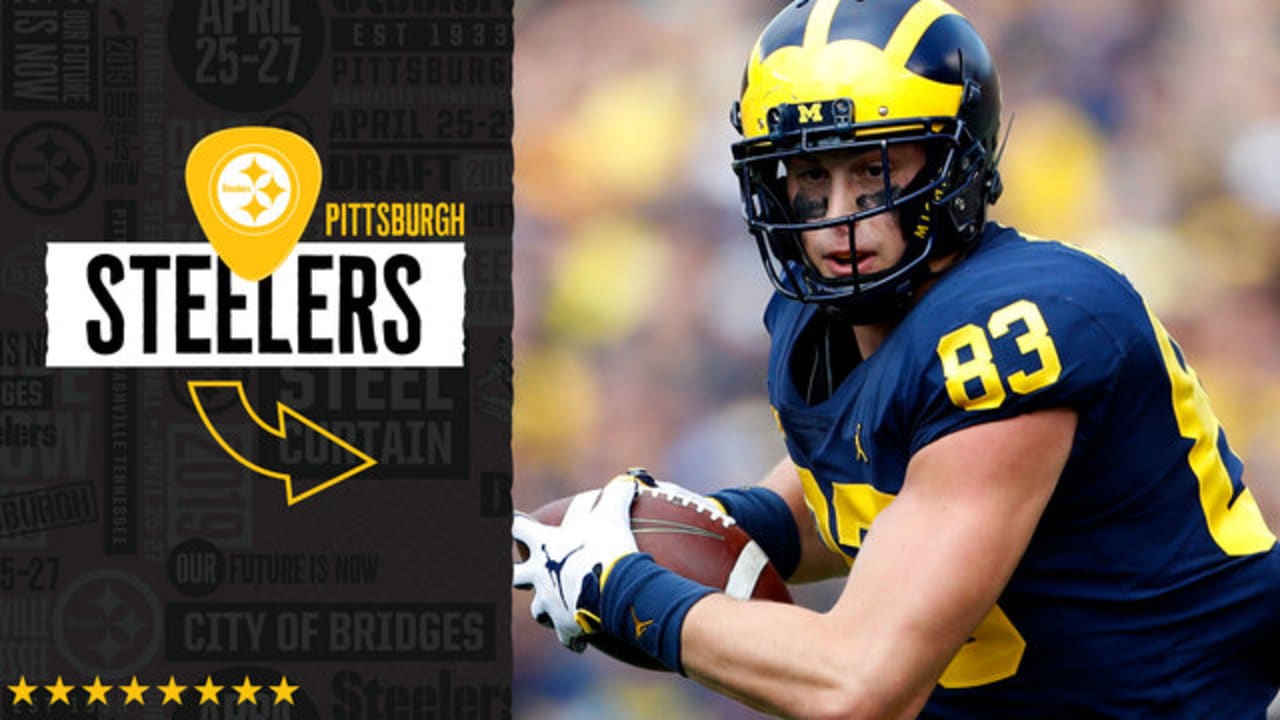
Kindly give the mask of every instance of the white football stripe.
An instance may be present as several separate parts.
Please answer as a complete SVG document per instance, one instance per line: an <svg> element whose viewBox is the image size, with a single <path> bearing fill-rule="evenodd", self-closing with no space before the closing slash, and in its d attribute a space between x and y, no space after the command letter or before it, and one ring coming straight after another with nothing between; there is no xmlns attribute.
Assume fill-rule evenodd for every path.
<svg viewBox="0 0 1280 720"><path fill-rule="evenodd" d="M729 596L738 599L747 599L751 597L761 572L769 562L767 556L757 543L752 540L745 545L740 553L727 581L724 591Z"/></svg>

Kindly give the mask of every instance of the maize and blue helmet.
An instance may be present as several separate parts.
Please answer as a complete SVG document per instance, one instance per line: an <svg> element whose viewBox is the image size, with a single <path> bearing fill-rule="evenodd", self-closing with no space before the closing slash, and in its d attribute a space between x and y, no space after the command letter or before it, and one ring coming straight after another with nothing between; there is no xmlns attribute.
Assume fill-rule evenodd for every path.
<svg viewBox="0 0 1280 720"><path fill-rule="evenodd" d="M822 304L847 313L854 323L881 322L905 312L919 284L930 276L928 260L966 250L978 239L986 218L986 207L1000 196L1001 186L995 160L1001 101L1000 86L990 53L970 23L943 0L796 0L779 13L762 32L747 63L740 100L733 105L732 122L743 138L733 145L733 166L739 180L745 218L773 284L787 297ZM925 149L925 167L895 197L886 171L884 202L843 216L807 222L795 218L786 197L785 161L790 157L838 149L881 152L884 167L888 167L888 148L897 143L918 143ZM823 277L804 255L800 232L848 224L851 256L856 242L855 222L896 210L907 246L903 257L892 269L837 278Z"/></svg>

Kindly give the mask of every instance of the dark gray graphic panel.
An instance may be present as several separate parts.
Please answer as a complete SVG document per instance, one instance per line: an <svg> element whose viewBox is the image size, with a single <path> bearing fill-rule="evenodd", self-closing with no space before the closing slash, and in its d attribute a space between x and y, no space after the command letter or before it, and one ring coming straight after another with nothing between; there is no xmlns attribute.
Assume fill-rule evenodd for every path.
<svg viewBox="0 0 1280 720"><path fill-rule="evenodd" d="M509 576L511 356L511 1L387 2L380 0L13 0L0 16L0 345L0 718L510 718ZM318 198L280 270L258 281L241 278L226 252L253 254L252 248L214 246L192 203L239 198L252 219L280 211L300 186L269 147L217 177L189 177L188 155L217 130L254 127L286 129L314 147L323 168ZM423 286L441 277L435 261L456 248L461 360L438 365L396 361L442 340Z"/></svg>

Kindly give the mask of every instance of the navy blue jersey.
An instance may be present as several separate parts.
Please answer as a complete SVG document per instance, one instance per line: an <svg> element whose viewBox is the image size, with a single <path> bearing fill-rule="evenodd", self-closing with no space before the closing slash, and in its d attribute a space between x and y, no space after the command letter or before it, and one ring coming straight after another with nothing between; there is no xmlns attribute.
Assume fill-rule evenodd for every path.
<svg viewBox="0 0 1280 720"><path fill-rule="evenodd" d="M941 718L1260 718L1275 689L1274 662L1263 654L1280 655L1280 553L1242 479L1243 465L1233 453L1195 374L1170 336L1124 277L1092 255L1055 242L1028 240L1012 230L991 223L973 253L939 278L876 352L855 367L824 400L807 403L791 366L817 308L775 296L765 314L772 340L768 389L824 543L853 561L876 517L901 489L908 461L917 450L955 430L1046 408L1073 407L1080 417L1069 459L1029 546L998 602L952 661L922 716Z"/></svg>

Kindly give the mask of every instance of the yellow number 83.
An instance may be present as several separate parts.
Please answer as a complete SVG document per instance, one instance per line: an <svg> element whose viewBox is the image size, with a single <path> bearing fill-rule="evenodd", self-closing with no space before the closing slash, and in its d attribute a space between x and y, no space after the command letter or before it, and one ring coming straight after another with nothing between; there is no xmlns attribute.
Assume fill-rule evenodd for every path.
<svg viewBox="0 0 1280 720"><path fill-rule="evenodd" d="M1061 363L1041 311L1033 302L1023 298L992 313L984 330L975 324L968 324L946 334L939 340L936 351L941 362L948 394L953 404L967 411L997 409L1006 399L1005 381L1014 393L1027 394L1055 383L1061 374ZM1036 354L1040 367L1031 373L1020 370L1002 378L993 361L994 357L988 336L993 340L1005 336L1017 321L1023 322L1026 331L1016 337L1017 348L1024 355ZM981 386L981 392L970 396L969 384L976 380ZM961 359L961 351L967 349L968 359Z"/></svg>

